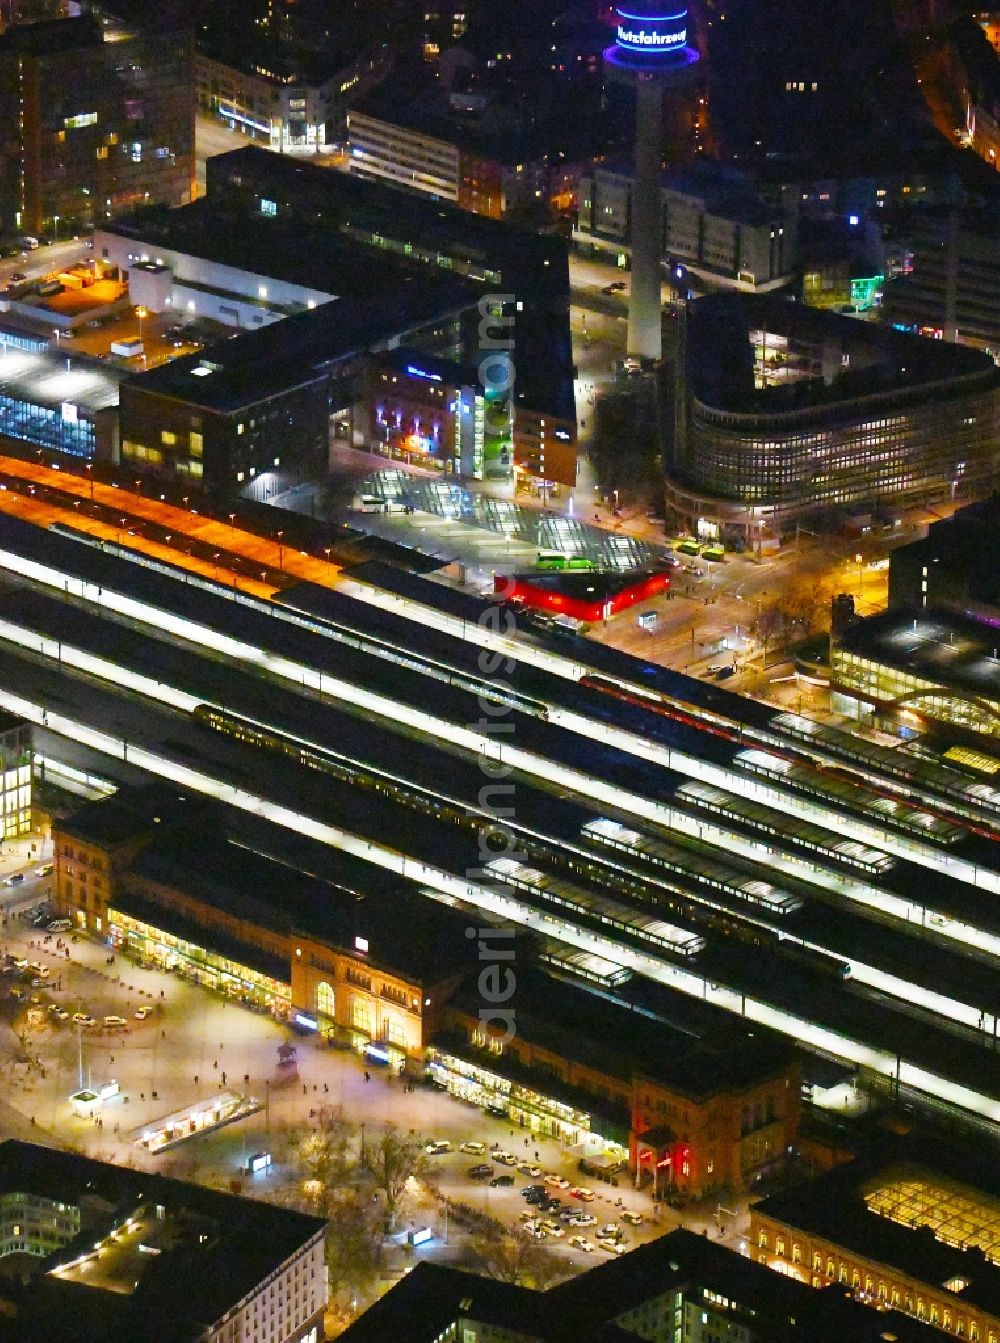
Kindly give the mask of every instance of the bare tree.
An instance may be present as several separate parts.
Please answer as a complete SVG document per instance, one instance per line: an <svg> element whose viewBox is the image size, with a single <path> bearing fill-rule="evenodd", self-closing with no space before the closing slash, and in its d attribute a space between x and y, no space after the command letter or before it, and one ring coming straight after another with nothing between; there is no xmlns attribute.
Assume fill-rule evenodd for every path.
<svg viewBox="0 0 1000 1343"><path fill-rule="evenodd" d="M499 1232L484 1231L472 1237L470 1244L472 1266L479 1272L496 1280L516 1285L531 1286L541 1291L560 1276L562 1271L554 1255L520 1228L510 1232L505 1229Z"/></svg>
<svg viewBox="0 0 1000 1343"><path fill-rule="evenodd" d="M408 1180L423 1175L426 1165L424 1151L425 1139L415 1134L402 1135L394 1124L388 1124L376 1140L366 1143L361 1154L361 1165L371 1175L377 1188L384 1194L390 1227L395 1224L400 1202Z"/></svg>
<svg viewBox="0 0 1000 1343"><path fill-rule="evenodd" d="M350 1292L352 1297L364 1297L369 1293L382 1265L382 1230L380 1218L374 1214L375 1208L370 1196L353 1188L335 1203L328 1223L326 1241L326 1260L331 1293Z"/></svg>
<svg viewBox="0 0 1000 1343"><path fill-rule="evenodd" d="M337 1190L343 1187L352 1177L356 1169L357 1159L355 1148L356 1126L346 1118L341 1108L336 1106L321 1106L314 1115L309 1127L292 1138L291 1153L293 1163L300 1173L305 1194L323 1215L329 1215L330 1204Z"/></svg>

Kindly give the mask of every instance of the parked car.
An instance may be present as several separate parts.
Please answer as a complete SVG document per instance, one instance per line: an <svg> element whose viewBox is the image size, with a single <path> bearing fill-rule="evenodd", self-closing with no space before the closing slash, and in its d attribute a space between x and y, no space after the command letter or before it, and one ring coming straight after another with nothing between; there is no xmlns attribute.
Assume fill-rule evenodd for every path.
<svg viewBox="0 0 1000 1343"><path fill-rule="evenodd" d="M484 1155L486 1151L486 1144L478 1141L467 1141L462 1143L459 1150L463 1154L479 1156Z"/></svg>
<svg viewBox="0 0 1000 1343"><path fill-rule="evenodd" d="M490 1187L501 1187L512 1186L514 1183L514 1176L507 1174L500 1174L493 1177L490 1181Z"/></svg>
<svg viewBox="0 0 1000 1343"><path fill-rule="evenodd" d="M136 1020L141 1021L145 1020L151 1014L153 1009L151 1007L146 1006L138 1008L134 1014Z"/></svg>
<svg viewBox="0 0 1000 1343"><path fill-rule="evenodd" d="M568 1244L573 1248L588 1253L592 1253L594 1249L593 1245L584 1237L578 1235L570 1237Z"/></svg>
<svg viewBox="0 0 1000 1343"><path fill-rule="evenodd" d="M594 1192L589 1189L582 1187L575 1187L570 1190L570 1196L584 1202L590 1202L594 1200L595 1196Z"/></svg>
<svg viewBox="0 0 1000 1343"><path fill-rule="evenodd" d="M529 1203L534 1203L547 1198L547 1192L544 1186L539 1184L535 1184L521 1189L521 1196L526 1199Z"/></svg>
<svg viewBox="0 0 1000 1343"><path fill-rule="evenodd" d="M594 1216L588 1213L580 1212L573 1212L568 1219L570 1225L578 1227L595 1225L597 1220Z"/></svg>
<svg viewBox="0 0 1000 1343"><path fill-rule="evenodd" d="M45 864L37 869L35 875L40 878L44 878L50 876L54 870L54 865L50 863L51 864Z"/></svg>
<svg viewBox="0 0 1000 1343"><path fill-rule="evenodd" d="M128 1023L124 1017L113 1015L106 1015L103 1019L103 1024L106 1029L113 1030L126 1030Z"/></svg>
<svg viewBox="0 0 1000 1343"><path fill-rule="evenodd" d="M638 1226L642 1224L643 1219L641 1213L626 1210L620 1214L621 1220L631 1226Z"/></svg>
<svg viewBox="0 0 1000 1343"><path fill-rule="evenodd" d="M4 884L9 887L21 884L24 880L24 873L22 872L12 873L7 879L6 877Z"/></svg>
<svg viewBox="0 0 1000 1343"><path fill-rule="evenodd" d="M92 1027L96 1025L95 1019L87 1014L82 1012L76 1012L72 1016L73 1023L85 1027Z"/></svg>
<svg viewBox="0 0 1000 1343"><path fill-rule="evenodd" d="M468 1169L467 1175L472 1179L483 1179L489 1177L493 1174L493 1167L488 1164L479 1164Z"/></svg>
<svg viewBox="0 0 1000 1343"><path fill-rule="evenodd" d="M517 1168L520 1174L533 1179L540 1177L542 1173L540 1168L527 1163L520 1163Z"/></svg>
<svg viewBox="0 0 1000 1343"><path fill-rule="evenodd" d="M430 1142L426 1145L424 1150L426 1155L433 1156L444 1154L451 1151L451 1143L447 1140L435 1140Z"/></svg>
<svg viewBox="0 0 1000 1343"><path fill-rule="evenodd" d="M562 1226L556 1221L549 1219L541 1223L542 1229L550 1236L557 1239L565 1236L565 1232Z"/></svg>
<svg viewBox="0 0 1000 1343"><path fill-rule="evenodd" d="M567 1179L555 1173L548 1173L543 1176L543 1184L564 1190L570 1188L570 1181Z"/></svg>
<svg viewBox="0 0 1000 1343"><path fill-rule="evenodd" d="M598 1237L595 1243L608 1254L621 1255L625 1253L626 1247L619 1241L610 1238Z"/></svg>
<svg viewBox="0 0 1000 1343"><path fill-rule="evenodd" d="M71 927L70 921L66 919L57 919L46 924L48 932L57 932L68 931Z"/></svg>

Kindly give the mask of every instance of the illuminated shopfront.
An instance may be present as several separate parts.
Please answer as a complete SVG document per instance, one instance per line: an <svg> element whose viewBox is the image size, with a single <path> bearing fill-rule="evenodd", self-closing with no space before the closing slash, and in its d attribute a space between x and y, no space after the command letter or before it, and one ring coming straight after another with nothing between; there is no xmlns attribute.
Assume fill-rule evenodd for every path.
<svg viewBox="0 0 1000 1343"><path fill-rule="evenodd" d="M0 722L0 808L2 814L3 839L12 839L30 832L32 809L32 733L30 725L6 716Z"/></svg>
<svg viewBox="0 0 1000 1343"><path fill-rule="evenodd" d="M217 991L246 1005L267 1011L282 1020L288 1018L291 1002L291 986L222 954L197 945L173 933L155 927L113 908L109 913L110 936L112 945L135 957L140 963L175 972L192 982Z"/></svg>
<svg viewBox="0 0 1000 1343"><path fill-rule="evenodd" d="M626 1160L629 1152L619 1139L622 1134L595 1131L614 1127L612 1123L527 1085L486 1069L474 1062L438 1047L431 1047L428 1053L427 1070L432 1079L456 1097L484 1108L502 1109L513 1124L533 1134L554 1138L568 1146L577 1147L590 1156Z"/></svg>

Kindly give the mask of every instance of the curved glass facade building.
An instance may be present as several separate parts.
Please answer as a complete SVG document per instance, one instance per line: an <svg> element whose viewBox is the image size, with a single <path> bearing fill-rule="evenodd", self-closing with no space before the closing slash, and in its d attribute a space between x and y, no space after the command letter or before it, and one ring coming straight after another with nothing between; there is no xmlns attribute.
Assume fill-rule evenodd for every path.
<svg viewBox="0 0 1000 1343"><path fill-rule="evenodd" d="M821 508L910 505L922 499L968 497L994 489L1000 477L1000 372L989 357L967 348L908 335L769 297L726 294L700 300L689 308L673 461L667 467L667 503L684 526L752 537Z"/></svg>

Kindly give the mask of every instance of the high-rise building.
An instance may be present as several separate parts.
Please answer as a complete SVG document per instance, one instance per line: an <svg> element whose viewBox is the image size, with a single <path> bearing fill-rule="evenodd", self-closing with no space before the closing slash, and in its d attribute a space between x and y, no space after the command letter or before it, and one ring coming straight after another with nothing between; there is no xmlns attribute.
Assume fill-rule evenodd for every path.
<svg viewBox="0 0 1000 1343"><path fill-rule="evenodd" d="M177 205L190 199L194 177L194 119L193 40L190 34L154 19L141 29L121 25L111 18L90 15L15 26L0 36L0 121L7 129L0 146L0 232L60 236L82 230L141 205L157 202Z"/></svg>

